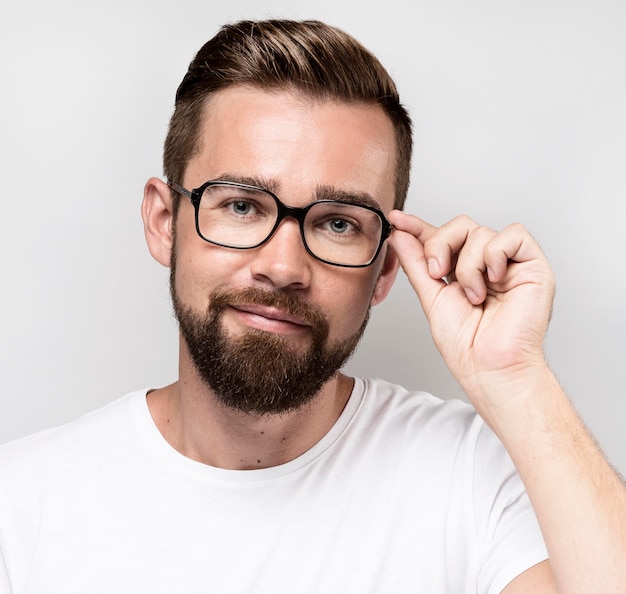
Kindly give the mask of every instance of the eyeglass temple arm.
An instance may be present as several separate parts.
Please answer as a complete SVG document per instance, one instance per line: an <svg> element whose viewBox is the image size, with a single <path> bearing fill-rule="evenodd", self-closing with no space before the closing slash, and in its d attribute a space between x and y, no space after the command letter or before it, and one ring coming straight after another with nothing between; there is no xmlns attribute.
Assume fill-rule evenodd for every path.
<svg viewBox="0 0 626 594"><path fill-rule="evenodd" d="M192 192L183 187L175 182L173 182L168 180L167 184L171 188L176 192L185 196L191 199L192 197Z"/></svg>

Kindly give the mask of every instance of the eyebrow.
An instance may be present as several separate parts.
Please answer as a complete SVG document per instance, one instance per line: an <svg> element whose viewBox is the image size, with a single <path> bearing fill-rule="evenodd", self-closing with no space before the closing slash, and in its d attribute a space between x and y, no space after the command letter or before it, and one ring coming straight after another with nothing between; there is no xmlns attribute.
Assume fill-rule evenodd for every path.
<svg viewBox="0 0 626 594"><path fill-rule="evenodd" d="M325 185L317 186L316 193L316 200L332 200L363 206L369 206L380 210L380 205L368 192L356 192L339 189L332 186Z"/></svg>
<svg viewBox="0 0 626 594"><path fill-rule="evenodd" d="M250 177L224 173L214 178L215 181L224 181L254 186L271 192L277 194L280 189L280 183L276 180L272 178L260 177Z"/></svg>
<svg viewBox="0 0 626 594"><path fill-rule="evenodd" d="M370 207L381 209L379 202L366 192L350 191L341 189L330 185L323 184L316 187L313 201L329 200ZM242 176L225 173L215 178L215 181L225 181L253 186L270 191L278 196L281 188L281 184L276 178Z"/></svg>

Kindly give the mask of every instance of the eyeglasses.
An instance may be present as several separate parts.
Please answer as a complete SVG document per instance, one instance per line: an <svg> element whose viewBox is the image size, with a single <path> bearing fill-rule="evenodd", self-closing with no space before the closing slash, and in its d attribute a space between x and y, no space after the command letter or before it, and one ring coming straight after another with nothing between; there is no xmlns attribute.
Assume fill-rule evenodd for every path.
<svg viewBox="0 0 626 594"><path fill-rule="evenodd" d="M194 206L196 229L200 237L208 242L219 246L236 249L251 249L261 246L271 238L284 218L291 217L298 221L303 243L308 253L317 260L333 265L347 267L365 267L371 265L377 257L385 240L389 237L392 227L381 211L371 206L333 200L322 200L313 202L302 208L285 206L271 191L256 186L226 181L208 181L198 188L190 191L176 183L168 181L168 185L176 192L189 198Z"/></svg>

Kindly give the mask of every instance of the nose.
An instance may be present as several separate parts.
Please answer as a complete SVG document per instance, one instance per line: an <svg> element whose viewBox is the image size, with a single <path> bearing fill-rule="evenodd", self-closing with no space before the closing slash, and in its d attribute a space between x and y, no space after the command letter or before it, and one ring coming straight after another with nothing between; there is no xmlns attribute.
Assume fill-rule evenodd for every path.
<svg viewBox="0 0 626 594"><path fill-rule="evenodd" d="M302 240L299 224L295 219L289 217L284 219L270 239L260 247L255 249L251 266L251 272L254 279L277 289L300 289L307 288L310 284L313 259L307 252Z"/></svg>

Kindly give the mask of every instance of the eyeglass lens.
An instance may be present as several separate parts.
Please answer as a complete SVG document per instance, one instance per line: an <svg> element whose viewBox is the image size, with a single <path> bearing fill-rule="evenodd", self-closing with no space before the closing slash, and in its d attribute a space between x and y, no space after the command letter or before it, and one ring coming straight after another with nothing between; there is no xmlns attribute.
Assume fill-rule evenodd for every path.
<svg viewBox="0 0 626 594"><path fill-rule="evenodd" d="M228 247L247 248L254 247L264 242L273 231L279 215L279 207L273 196L264 190L228 185L213 184L205 189L198 207L198 224L200 232L206 240ZM365 265L371 261L379 248L383 225L382 221L377 213L362 206L332 201L323 201L312 204L307 211L302 227L304 243L317 258L331 263L353 266Z"/></svg>

